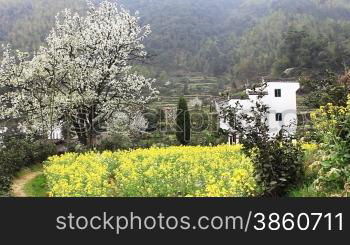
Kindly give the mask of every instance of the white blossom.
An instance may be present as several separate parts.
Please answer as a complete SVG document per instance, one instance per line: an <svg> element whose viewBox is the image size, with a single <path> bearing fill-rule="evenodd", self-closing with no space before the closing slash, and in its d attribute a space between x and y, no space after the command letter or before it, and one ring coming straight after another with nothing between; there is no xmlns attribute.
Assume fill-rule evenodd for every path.
<svg viewBox="0 0 350 245"><path fill-rule="evenodd" d="M115 2L104 1L97 6L89 2L89 9L85 18L67 9L57 16L55 26L49 35L44 45L29 59L27 53L17 51L13 53L9 46L5 46L0 67L0 88L6 88L7 92L0 96L0 118L22 118L22 127L31 132L47 135L59 126L61 120L70 121L78 135L89 137L97 134L102 125L113 123L121 112L128 112L147 103L156 96L157 92L152 87L154 80L142 76L132 71L133 66L136 61L141 61L147 57L142 41L151 33L149 25L143 26L138 25L139 16L133 16Z"/></svg>

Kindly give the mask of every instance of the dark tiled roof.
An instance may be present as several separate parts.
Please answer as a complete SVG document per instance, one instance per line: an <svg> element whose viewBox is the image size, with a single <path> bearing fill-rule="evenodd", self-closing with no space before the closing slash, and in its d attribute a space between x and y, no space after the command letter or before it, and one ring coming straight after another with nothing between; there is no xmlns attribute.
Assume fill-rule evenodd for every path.
<svg viewBox="0 0 350 245"><path fill-rule="evenodd" d="M263 96L268 95L268 92L266 91L248 91L248 94L251 95L265 95Z"/></svg>
<svg viewBox="0 0 350 245"><path fill-rule="evenodd" d="M298 81L298 79L296 78L264 78L264 81L267 82L278 82L293 83L297 83Z"/></svg>

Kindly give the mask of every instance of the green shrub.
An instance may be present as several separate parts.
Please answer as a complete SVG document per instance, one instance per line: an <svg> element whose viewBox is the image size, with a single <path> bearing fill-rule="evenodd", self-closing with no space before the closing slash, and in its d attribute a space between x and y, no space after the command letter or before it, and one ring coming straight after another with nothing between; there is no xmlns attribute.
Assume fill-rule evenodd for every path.
<svg viewBox="0 0 350 245"><path fill-rule="evenodd" d="M313 184L318 191L330 193L338 192L339 195L348 196L350 195L350 120L350 94L348 98L347 106L335 106L330 103L322 107L311 115L313 124L316 130L318 138L320 139L320 153L323 157L319 162L319 169L316 176L316 179Z"/></svg>
<svg viewBox="0 0 350 245"><path fill-rule="evenodd" d="M259 184L264 191L264 196L281 196L286 194L289 188L296 185L300 182L303 175L302 162L302 152L299 144L289 138L278 137L264 142L264 144L251 148L246 148L247 155L251 157L255 167L257 183Z"/></svg>
<svg viewBox="0 0 350 245"><path fill-rule="evenodd" d="M304 182L308 182L313 181L316 177L320 168L321 159L323 158L324 154L319 148L319 145L311 143L304 143L303 145L302 143L303 155L303 162L304 162L303 166L304 178Z"/></svg>
<svg viewBox="0 0 350 245"><path fill-rule="evenodd" d="M132 144L130 139L128 136L121 134L113 134L113 135L106 138L102 140L102 142L98 145L97 149L100 151L110 150L111 151L120 150L124 150L128 149L132 147Z"/></svg>
<svg viewBox="0 0 350 245"><path fill-rule="evenodd" d="M301 197L305 198L310 197L327 197L327 194L322 192L317 191L312 184L312 183L307 182L302 185L298 187L292 189L289 193L289 197Z"/></svg>
<svg viewBox="0 0 350 245"><path fill-rule="evenodd" d="M193 134L191 137L191 145L213 146L214 146L223 144L227 142L227 136L222 137L216 132L212 132L208 130L204 130L199 133Z"/></svg>
<svg viewBox="0 0 350 245"><path fill-rule="evenodd" d="M312 143L302 143L301 146L303 153L303 158L302 156L303 164L303 177L298 185L291 187L288 191L288 196L293 197L322 197L327 195L325 193L317 192L313 183L316 177L319 170L320 160L323 156L319 149L319 145Z"/></svg>
<svg viewBox="0 0 350 245"><path fill-rule="evenodd" d="M56 154L56 146L52 142L44 141L39 141L31 142L30 140L23 138L7 138L4 140L4 144L0 150L0 192L5 192L9 191L12 179L14 176L21 168L30 166L44 161L50 156Z"/></svg>
<svg viewBox="0 0 350 245"><path fill-rule="evenodd" d="M308 93L308 94L305 98L306 105L312 108L317 108L328 103L332 103L333 105L342 106L346 106L348 92L350 87L349 78L350 73L346 75L339 79L339 78L336 74L326 70L326 75L324 79L319 80L304 78L301 81L304 91Z"/></svg>

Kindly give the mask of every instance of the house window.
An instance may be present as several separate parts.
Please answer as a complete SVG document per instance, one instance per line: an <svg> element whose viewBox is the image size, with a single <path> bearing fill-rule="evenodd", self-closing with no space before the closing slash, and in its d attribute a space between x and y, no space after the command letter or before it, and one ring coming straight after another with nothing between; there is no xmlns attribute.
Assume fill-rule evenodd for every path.
<svg viewBox="0 0 350 245"><path fill-rule="evenodd" d="M275 97L281 97L281 89L275 89Z"/></svg>
<svg viewBox="0 0 350 245"><path fill-rule="evenodd" d="M283 119L282 113L276 113L276 121L282 121Z"/></svg>

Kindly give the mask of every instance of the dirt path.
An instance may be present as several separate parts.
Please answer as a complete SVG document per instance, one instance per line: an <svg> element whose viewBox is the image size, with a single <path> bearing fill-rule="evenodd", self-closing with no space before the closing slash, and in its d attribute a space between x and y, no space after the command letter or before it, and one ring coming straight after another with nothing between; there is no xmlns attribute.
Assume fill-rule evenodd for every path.
<svg viewBox="0 0 350 245"><path fill-rule="evenodd" d="M32 171L27 173L15 179L12 184L11 191L11 195L14 197L27 197L27 195L24 190L24 186L30 181L37 177L39 175L43 173L39 171L34 172Z"/></svg>

